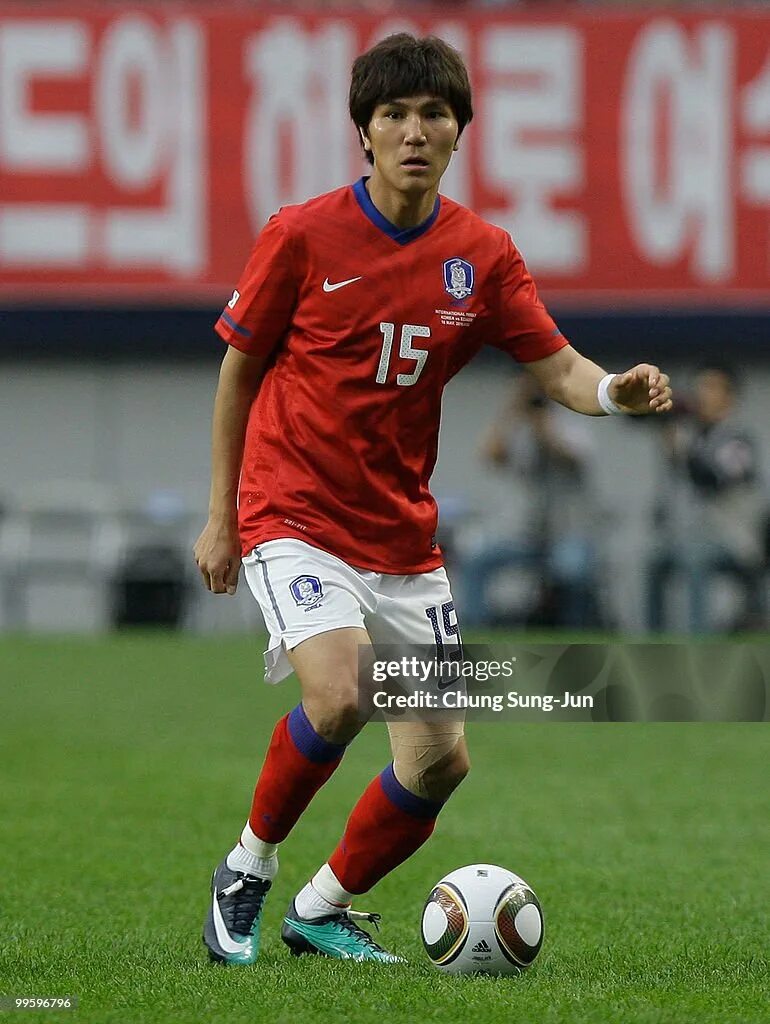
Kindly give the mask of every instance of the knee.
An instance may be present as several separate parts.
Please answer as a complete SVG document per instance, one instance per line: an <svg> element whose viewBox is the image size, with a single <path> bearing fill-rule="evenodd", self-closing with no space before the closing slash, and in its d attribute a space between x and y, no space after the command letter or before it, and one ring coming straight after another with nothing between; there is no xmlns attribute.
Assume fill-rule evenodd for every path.
<svg viewBox="0 0 770 1024"><path fill-rule="evenodd" d="M329 743L340 744L349 743L360 731L365 723L361 716L357 690L352 688L331 689L323 698L303 698L303 704L308 718L315 732Z"/></svg>
<svg viewBox="0 0 770 1024"><path fill-rule="evenodd" d="M461 740L454 749L426 770L422 777L422 784L429 799L443 802L448 799L454 791L466 777L470 769L470 761L465 743Z"/></svg>

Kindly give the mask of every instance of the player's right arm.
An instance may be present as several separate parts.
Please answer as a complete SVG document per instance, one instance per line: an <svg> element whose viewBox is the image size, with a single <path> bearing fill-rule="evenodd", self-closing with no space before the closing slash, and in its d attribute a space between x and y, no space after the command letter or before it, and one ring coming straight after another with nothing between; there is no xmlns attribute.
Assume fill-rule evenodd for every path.
<svg viewBox="0 0 770 1024"><path fill-rule="evenodd" d="M237 494L247 423L251 406L262 380L268 360L288 329L296 302L296 277L289 234L278 218L273 217L259 234L237 287L214 328L228 346L220 371L213 412L211 482L208 522L193 548L206 587L215 594L235 594L241 558L237 516Z"/></svg>
<svg viewBox="0 0 770 1024"><path fill-rule="evenodd" d="M241 557L237 515L237 493L246 427L251 405L261 382L269 354L254 356L246 354L229 345L221 365L214 405L212 424L211 481L208 521L194 547L194 555L205 585L213 594L236 593Z"/></svg>

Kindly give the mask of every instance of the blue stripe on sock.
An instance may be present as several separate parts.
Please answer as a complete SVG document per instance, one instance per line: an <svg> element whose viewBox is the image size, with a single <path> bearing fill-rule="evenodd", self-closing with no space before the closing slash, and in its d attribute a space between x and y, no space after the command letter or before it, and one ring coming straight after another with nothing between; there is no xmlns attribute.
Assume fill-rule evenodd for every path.
<svg viewBox="0 0 770 1024"><path fill-rule="evenodd" d="M430 820L435 819L443 806L442 802L431 801L417 796L402 786L395 776L393 765L392 761L383 771L380 776L382 787L387 797L404 812L414 817Z"/></svg>
<svg viewBox="0 0 770 1024"><path fill-rule="evenodd" d="M335 760L342 756L346 745L341 745L330 743L317 734L309 720L301 703L290 712L288 719L288 727L291 738L298 750L311 761L318 763L327 763Z"/></svg>

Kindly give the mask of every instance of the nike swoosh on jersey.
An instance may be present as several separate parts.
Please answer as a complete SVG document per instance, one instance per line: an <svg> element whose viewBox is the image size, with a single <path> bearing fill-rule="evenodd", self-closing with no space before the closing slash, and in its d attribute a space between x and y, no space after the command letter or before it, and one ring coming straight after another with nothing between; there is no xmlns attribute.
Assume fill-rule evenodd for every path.
<svg viewBox="0 0 770 1024"><path fill-rule="evenodd" d="M243 952L248 944L248 940L241 943L234 941L230 936L221 913L216 893L214 893L213 900L213 915L215 930L220 947L227 953L236 953Z"/></svg>
<svg viewBox="0 0 770 1024"><path fill-rule="evenodd" d="M362 279L362 277L361 276L332 284L329 281L328 276L323 283L323 288L324 292L331 292Z"/></svg>

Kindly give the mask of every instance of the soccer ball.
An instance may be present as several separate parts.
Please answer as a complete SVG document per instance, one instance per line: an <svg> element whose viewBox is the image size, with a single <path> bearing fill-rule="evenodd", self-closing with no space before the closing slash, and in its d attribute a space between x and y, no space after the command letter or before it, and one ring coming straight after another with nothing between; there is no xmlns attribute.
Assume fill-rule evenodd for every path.
<svg viewBox="0 0 770 1024"><path fill-rule="evenodd" d="M422 914L421 931L424 945L431 962L441 970L450 973L518 974L535 960L542 944L544 929L542 911L536 895L522 878L502 867L486 864L473 864L453 871L440 880L429 895Z"/></svg>

